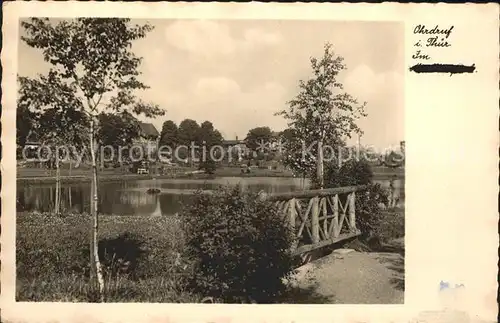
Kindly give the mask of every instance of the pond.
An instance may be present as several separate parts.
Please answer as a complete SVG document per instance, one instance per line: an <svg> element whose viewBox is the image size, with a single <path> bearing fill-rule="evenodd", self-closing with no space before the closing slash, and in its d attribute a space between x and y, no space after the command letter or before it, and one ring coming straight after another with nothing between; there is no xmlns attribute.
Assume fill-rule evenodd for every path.
<svg viewBox="0 0 500 323"><path fill-rule="evenodd" d="M99 208L101 214L130 215L171 215L177 213L184 203L188 202L194 191L198 189L212 189L226 185L240 185L245 189L256 192L263 190L268 193L298 191L308 187L308 183L297 178L259 177L225 177L209 180L183 179L164 179L132 180L112 182L104 182L100 184ZM47 212L53 210L55 198L55 184L31 184L27 183L18 185L17 189L18 211L32 211ZM63 184L61 188L61 209L68 212L89 212L90 200L90 182L73 184ZM404 202L404 179L396 181L395 186ZM160 194L154 196L145 192L151 188L157 188L161 190ZM388 187L389 181L380 181L383 186Z"/></svg>

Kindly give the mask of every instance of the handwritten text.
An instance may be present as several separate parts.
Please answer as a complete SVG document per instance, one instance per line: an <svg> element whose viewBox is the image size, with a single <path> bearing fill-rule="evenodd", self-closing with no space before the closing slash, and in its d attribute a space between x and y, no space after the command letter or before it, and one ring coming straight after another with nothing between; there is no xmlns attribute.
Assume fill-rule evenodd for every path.
<svg viewBox="0 0 500 323"><path fill-rule="evenodd" d="M424 48L447 48L452 46L450 42L449 38L455 26L451 26L447 28L440 28L438 24L434 28L429 28L424 25L419 24L414 28L413 33L416 35L423 35L425 39L418 39L414 46L416 48L414 54L412 55L412 59L426 61L431 59L430 55L426 52Z"/></svg>

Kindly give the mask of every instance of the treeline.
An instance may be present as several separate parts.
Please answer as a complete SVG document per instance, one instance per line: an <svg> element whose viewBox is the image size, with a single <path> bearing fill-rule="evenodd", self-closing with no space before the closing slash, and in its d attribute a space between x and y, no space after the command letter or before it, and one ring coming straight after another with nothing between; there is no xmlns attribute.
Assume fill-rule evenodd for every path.
<svg viewBox="0 0 500 323"><path fill-rule="evenodd" d="M165 150L171 155L164 157L169 157L174 160L188 162L192 167L195 160L199 161L199 168L204 170L208 173L213 173L216 168L216 164L215 160L218 160L223 152L220 150L214 152L214 156L205 154L202 151L209 152L215 146L221 146L224 140L221 134L210 121L205 121L199 125L195 120L189 119L185 119L178 126L173 120L168 120L163 123L160 135L159 146L167 149ZM191 151L191 147L197 148ZM177 152L172 155L173 151Z"/></svg>

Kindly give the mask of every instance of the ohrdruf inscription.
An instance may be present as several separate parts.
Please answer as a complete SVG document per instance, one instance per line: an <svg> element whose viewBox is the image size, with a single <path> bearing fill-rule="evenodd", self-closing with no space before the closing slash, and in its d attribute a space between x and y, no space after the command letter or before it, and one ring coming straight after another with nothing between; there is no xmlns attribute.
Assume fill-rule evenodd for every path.
<svg viewBox="0 0 500 323"><path fill-rule="evenodd" d="M454 28L454 26L452 26L446 29L443 29L439 28L439 25L437 25L433 28L432 29L428 29L425 25L417 25L414 29L414 34L435 35L444 35L446 39L447 38L451 35L451 33Z"/></svg>
<svg viewBox="0 0 500 323"><path fill-rule="evenodd" d="M420 24L414 27L413 33L416 35L422 35L429 36L423 39L419 39L413 46L417 48L415 52L412 56L412 59L421 60L428 60L432 57L421 48L446 48L451 47L451 42L450 44L449 38L455 26L451 26L447 28L442 28L438 25L436 25L432 28L429 28L425 25Z"/></svg>

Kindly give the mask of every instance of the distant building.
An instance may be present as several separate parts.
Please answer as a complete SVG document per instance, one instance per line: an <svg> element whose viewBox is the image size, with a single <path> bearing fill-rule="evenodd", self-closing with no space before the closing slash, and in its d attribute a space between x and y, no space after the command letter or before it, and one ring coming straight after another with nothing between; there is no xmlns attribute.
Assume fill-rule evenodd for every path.
<svg viewBox="0 0 500 323"><path fill-rule="evenodd" d="M273 130L271 138L269 145L269 149L271 153L272 152L281 151L282 147L280 147L281 145L281 133L279 132L274 132Z"/></svg>
<svg viewBox="0 0 500 323"><path fill-rule="evenodd" d="M239 158L240 161L243 156L247 156L250 152L250 150L247 146L245 141L243 140L239 140L237 136L235 140L225 140L221 143L224 149L227 154L238 154Z"/></svg>
<svg viewBox="0 0 500 323"><path fill-rule="evenodd" d="M139 126L140 128L139 132L139 136L136 140L135 144L141 144L152 145L156 147L159 141L160 134L156 128L152 123L139 122Z"/></svg>

